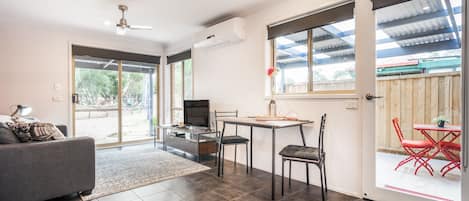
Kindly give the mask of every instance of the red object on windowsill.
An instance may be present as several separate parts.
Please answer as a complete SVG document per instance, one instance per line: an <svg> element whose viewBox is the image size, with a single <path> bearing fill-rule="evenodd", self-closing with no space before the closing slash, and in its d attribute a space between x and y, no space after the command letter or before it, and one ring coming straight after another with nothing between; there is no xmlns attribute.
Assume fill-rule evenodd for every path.
<svg viewBox="0 0 469 201"><path fill-rule="evenodd" d="M271 77L277 72L277 69L274 67L269 67L267 70L267 74L270 78Z"/></svg>

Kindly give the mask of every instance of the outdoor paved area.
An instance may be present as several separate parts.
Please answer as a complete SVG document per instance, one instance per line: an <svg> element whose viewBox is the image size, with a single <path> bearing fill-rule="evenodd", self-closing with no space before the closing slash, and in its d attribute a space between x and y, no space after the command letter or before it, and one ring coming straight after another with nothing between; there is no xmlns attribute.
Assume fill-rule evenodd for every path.
<svg viewBox="0 0 469 201"><path fill-rule="evenodd" d="M432 177L425 169L421 168L416 176L414 173L413 161L401 167L396 172L394 169L398 163L406 157L405 155L394 154L378 152L376 156L377 168L376 182L378 187L390 189L393 188L398 188L404 191L413 192L410 194L418 194L422 196L427 195L426 197L431 199L445 201L450 200L457 201L461 200L460 194L461 190L460 186L461 184L460 171L455 169L449 173L443 178L439 172L441 168L448 162L446 161L434 159L430 161L430 163L435 171Z"/></svg>

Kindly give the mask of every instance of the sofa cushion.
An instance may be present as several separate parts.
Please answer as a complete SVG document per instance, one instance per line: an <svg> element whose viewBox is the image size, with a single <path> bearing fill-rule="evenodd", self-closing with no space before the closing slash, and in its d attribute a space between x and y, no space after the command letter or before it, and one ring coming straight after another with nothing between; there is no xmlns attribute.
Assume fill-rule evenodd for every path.
<svg viewBox="0 0 469 201"><path fill-rule="evenodd" d="M4 122L0 122L0 144L9 144L20 143L20 141L8 126Z"/></svg>
<svg viewBox="0 0 469 201"><path fill-rule="evenodd" d="M30 123L18 122L8 122L7 125L21 142L30 142L32 139L32 137L30 133L30 128L31 124Z"/></svg>
<svg viewBox="0 0 469 201"><path fill-rule="evenodd" d="M41 141L58 140L65 139L65 137L62 133L55 125L48 123L32 123L31 126L30 132L33 140L36 141Z"/></svg>

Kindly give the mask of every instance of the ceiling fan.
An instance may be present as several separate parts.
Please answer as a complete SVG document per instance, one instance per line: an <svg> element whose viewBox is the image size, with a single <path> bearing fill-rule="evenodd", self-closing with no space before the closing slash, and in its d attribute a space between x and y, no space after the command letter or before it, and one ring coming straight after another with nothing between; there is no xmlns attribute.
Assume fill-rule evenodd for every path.
<svg viewBox="0 0 469 201"><path fill-rule="evenodd" d="M150 30L153 28L150 26L132 25L129 25L126 20L125 15L128 9L129 8L125 5L118 5L118 9L121 11L122 15L121 19L120 19L118 24L116 24L116 34L121 35L125 35L128 30Z"/></svg>

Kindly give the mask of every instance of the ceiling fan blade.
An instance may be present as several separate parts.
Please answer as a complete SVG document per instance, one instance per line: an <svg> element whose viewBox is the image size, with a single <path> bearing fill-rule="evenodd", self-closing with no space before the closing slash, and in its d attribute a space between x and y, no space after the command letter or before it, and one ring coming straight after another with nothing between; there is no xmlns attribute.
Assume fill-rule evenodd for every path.
<svg viewBox="0 0 469 201"><path fill-rule="evenodd" d="M152 27L150 26L132 25L129 25L129 28L135 30L152 30Z"/></svg>

